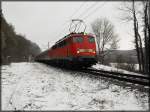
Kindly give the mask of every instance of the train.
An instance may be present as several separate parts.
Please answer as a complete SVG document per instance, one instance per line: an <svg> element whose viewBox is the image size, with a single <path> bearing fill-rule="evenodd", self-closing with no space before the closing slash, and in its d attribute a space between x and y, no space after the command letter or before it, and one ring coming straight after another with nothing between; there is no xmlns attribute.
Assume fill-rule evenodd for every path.
<svg viewBox="0 0 150 112"><path fill-rule="evenodd" d="M92 65L97 63L96 47L96 43L95 36L91 34L87 34L87 33L82 32L80 33L71 33L67 35L61 39L57 41L54 45L46 50L35 57L35 61L40 62L46 63L49 64L57 65L59 66L72 68L73 67L80 68L85 67L89 67Z"/></svg>

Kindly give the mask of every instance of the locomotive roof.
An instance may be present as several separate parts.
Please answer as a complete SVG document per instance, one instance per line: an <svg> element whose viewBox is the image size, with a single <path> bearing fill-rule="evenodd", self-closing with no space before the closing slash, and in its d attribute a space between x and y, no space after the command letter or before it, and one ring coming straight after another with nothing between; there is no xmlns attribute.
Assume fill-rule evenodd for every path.
<svg viewBox="0 0 150 112"><path fill-rule="evenodd" d="M90 34L82 32L80 33L71 33L62 38L63 39L58 40L55 44L57 44L62 41L69 37L74 36L86 35L93 36L93 34ZM48 50L52 49L50 48L47 49L39 54L37 56L41 55L47 52L48 52Z"/></svg>
<svg viewBox="0 0 150 112"><path fill-rule="evenodd" d="M56 42L55 44L57 44L62 41L66 39L67 38L71 37L72 36L76 36L85 35L94 36L92 34L84 33L86 32L76 33L73 32L69 34L64 37Z"/></svg>
<svg viewBox="0 0 150 112"><path fill-rule="evenodd" d="M38 56L39 56L49 51L51 49L49 48L45 50L37 55Z"/></svg>

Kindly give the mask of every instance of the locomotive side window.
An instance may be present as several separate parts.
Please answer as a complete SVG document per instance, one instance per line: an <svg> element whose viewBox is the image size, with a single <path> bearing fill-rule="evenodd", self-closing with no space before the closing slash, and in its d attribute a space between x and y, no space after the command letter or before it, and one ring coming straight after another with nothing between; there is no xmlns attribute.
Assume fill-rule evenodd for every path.
<svg viewBox="0 0 150 112"><path fill-rule="evenodd" d="M88 37L88 41L91 43L94 43L95 41L94 37Z"/></svg>
<svg viewBox="0 0 150 112"><path fill-rule="evenodd" d="M54 49L54 46L52 46L52 49Z"/></svg>
<svg viewBox="0 0 150 112"><path fill-rule="evenodd" d="M66 46L66 41L63 41L62 43L62 47L65 46Z"/></svg>
<svg viewBox="0 0 150 112"><path fill-rule="evenodd" d="M58 44L58 48L62 46L62 42Z"/></svg>
<svg viewBox="0 0 150 112"><path fill-rule="evenodd" d="M51 47L53 48L51 49L56 49L57 47L57 45L55 45Z"/></svg>
<svg viewBox="0 0 150 112"><path fill-rule="evenodd" d="M59 48L63 47L67 45L67 42L66 41L62 41L52 47L52 49Z"/></svg>
<svg viewBox="0 0 150 112"><path fill-rule="evenodd" d="M64 47L66 45L66 41L63 41L59 43L58 45L59 49L60 47Z"/></svg>
<svg viewBox="0 0 150 112"><path fill-rule="evenodd" d="M82 43L83 41L83 37L74 37L73 40L73 42L78 43Z"/></svg>
<svg viewBox="0 0 150 112"><path fill-rule="evenodd" d="M66 40L65 42L64 40L63 46L66 46L67 44Z"/></svg>

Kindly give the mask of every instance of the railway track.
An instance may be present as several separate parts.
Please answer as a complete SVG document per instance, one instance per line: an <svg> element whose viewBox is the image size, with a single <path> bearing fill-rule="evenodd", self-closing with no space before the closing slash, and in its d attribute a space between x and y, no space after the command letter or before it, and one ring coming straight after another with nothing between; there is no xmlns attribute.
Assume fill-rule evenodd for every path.
<svg viewBox="0 0 150 112"><path fill-rule="evenodd" d="M124 81L136 84L147 86L149 87L149 77L148 76L140 75L128 74L115 72L109 71L100 70L89 68L85 69L80 70L80 72L88 73L93 75L107 77L115 79L122 81Z"/></svg>

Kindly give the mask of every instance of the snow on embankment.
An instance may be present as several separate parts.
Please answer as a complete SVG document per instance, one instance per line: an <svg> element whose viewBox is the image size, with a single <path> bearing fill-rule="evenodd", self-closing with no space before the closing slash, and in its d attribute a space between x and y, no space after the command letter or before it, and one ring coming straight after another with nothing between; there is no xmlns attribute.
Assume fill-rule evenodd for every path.
<svg viewBox="0 0 150 112"><path fill-rule="evenodd" d="M137 89L135 89L128 87L123 87L113 84L110 79L105 78L97 77L86 74L56 68L42 64L38 63L14 63L9 66L2 66L2 110L149 110L148 97L148 92L141 92Z"/></svg>
<svg viewBox="0 0 150 112"><path fill-rule="evenodd" d="M138 75L143 75L141 74L132 72L125 70L112 67L100 64L96 63L98 64L92 66L92 68L99 69L100 70L111 71L116 72L129 74Z"/></svg>

